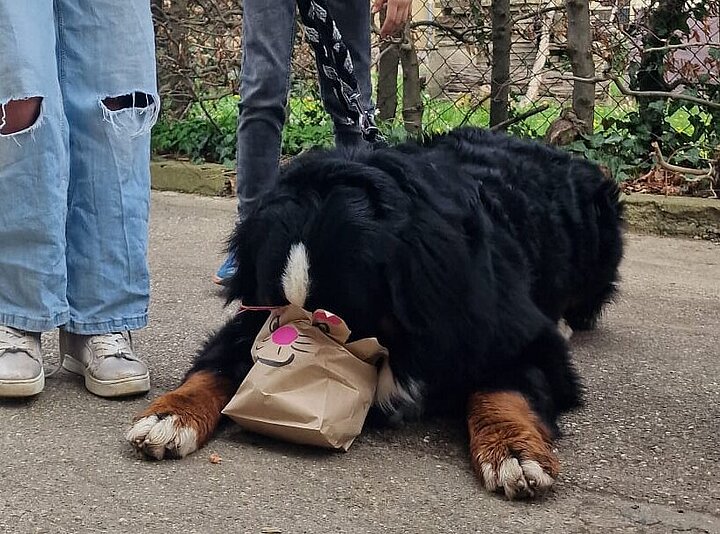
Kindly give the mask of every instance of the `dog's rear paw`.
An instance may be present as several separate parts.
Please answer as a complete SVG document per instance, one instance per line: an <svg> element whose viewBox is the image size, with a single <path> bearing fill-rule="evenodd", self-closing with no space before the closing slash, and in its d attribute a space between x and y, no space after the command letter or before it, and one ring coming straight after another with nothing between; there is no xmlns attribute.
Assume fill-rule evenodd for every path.
<svg viewBox="0 0 720 534"><path fill-rule="evenodd" d="M141 456L159 460L166 458L182 458L198 449L198 439L197 430L189 425L183 425L177 415L167 415L151 414L137 420L125 435L126 439Z"/></svg>
<svg viewBox="0 0 720 534"><path fill-rule="evenodd" d="M483 485L487 490L492 492L501 491L511 500L516 499L541 497L548 492L554 483L557 472L550 466L542 467L537 461L529 459L525 460L509 456L502 459L499 463L490 461L482 461L478 458L479 465L478 471Z"/></svg>

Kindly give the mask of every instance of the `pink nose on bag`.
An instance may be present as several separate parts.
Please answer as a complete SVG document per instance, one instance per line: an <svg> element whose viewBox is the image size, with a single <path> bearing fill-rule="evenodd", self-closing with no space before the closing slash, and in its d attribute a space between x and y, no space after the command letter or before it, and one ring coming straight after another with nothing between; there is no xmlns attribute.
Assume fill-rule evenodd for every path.
<svg viewBox="0 0 720 534"><path fill-rule="evenodd" d="M291 344L299 337L298 331L294 327L289 325L286 325L279 328L272 333L271 339L273 343L277 345L286 346Z"/></svg>

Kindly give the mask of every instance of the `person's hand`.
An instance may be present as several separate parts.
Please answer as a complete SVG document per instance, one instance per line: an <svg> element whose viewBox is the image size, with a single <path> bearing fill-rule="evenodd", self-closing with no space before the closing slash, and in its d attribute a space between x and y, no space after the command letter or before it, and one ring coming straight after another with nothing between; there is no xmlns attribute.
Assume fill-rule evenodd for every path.
<svg viewBox="0 0 720 534"><path fill-rule="evenodd" d="M381 31L381 37L384 38L394 34L402 28L411 15L412 11L412 0L374 0L372 10L373 13L377 13L381 10L383 6L387 5L386 16Z"/></svg>

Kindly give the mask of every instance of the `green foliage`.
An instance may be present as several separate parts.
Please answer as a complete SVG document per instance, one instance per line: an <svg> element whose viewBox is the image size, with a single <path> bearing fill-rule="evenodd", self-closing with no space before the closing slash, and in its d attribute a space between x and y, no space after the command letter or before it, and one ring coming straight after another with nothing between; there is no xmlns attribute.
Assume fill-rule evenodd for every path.
<svg viewBox="0 0 720 534"><path fill-rule="evenodd" d="M236 150L236 133L239 97L227 97L211 103L205 103L206 114L198 104L194 104L182 119L176 120L161 119L153 130L152 143L154 152L160 154L173 154L188 157L197 162L204 161L217 162L230 166L234 165ZM329 116L325 113L319 100L311 97L292 97L289 104L290 116L283 131L282 150L284 155L294 155L309 148L332 145L332 122Z"/></svg>
<svg viewBox="0 0 720 534"><path fill-rule="evenodd" d="M327 147L332 145L333 131L332 120L325 111L320 100L312 96L290 98L290 115L283 131L282 144L283 153L287 155L295 155L306 149L317 147Z"/></svg>
<svg viewBox="0 0 720 534"><path fill-rule="evenodd" d="M160 154L176 154L189 157L194 161L210 161L229 164L234 160L236 137L237 107L237 100L231 97L205 104L205 108L212 119L212 122L199 105L194 104L182 120L167 120L162 116L152 131L152 147L154 152Z"/></svg>
<svg viewBox="0 0 720 534"><path fill-rule="evenodd" d="M619 181L635 177L649 170L653 165L651 142L657 141L666 155L671 155L674 164L696 168L711 157L711 152L720 142L720 122L709 113L702 111L696 106L689 108L675 102L654 101L649 104L653 110L664 117L662 133L659 139L654 135L637 110L629 111L622 116L610 115L603 118L600 123L599 133L584 136L567 147L570 151L582 155L607 167L613 176Z"/></svg>
<svg viewBox="0 0 720 534"><path fill-rule="evenodd" d="M616 179L625 180L642 174L652 167L651 142L655 139L647 126L641 119L637 106L621 106L603 103L596 105L595 134L586 136L566 147L571 152L582 155L607 167ZM234 166L238 97L227 97L205 106L212 122L198 105L193 106L181 120L172 121L161 119L153 131L153 148L156 153L182 155L196 161L212 161ZM659 140L665 154L672 155L673 163L694 167L700 166L720 142L720 113L712 113L674 101L654 101L648 105L663 118L663 133ZM290 115L283 132L282 149L284 155L294 155L313 147L324 147L332 145L332 121L323 108L319 98L311 92L289 99ZM447 99L432 99L426 94L423 130L426 134L438 133L463 124L487 126L490 117L487 102L480 107L469 98ZM542 138L549 126L560 114L562 108L556 103L547 109L511 127L510 132L521 137ZM408 139L402 121L398 118L378 124L389 143L397 143ZM515 106L511 114L517 115L528 110Z"/></svg>
<svg viewBox="0 0 720 534"><path fill-rule="evenodd" d="M622 135L618 133L613 133L609 135L605 133L598 133L587 135L565 147L568 151L581 155L606 167L616 180L621 181L634 177L638 170L645 167L650 163L647 146L642 143L636 135Z"/></svg>

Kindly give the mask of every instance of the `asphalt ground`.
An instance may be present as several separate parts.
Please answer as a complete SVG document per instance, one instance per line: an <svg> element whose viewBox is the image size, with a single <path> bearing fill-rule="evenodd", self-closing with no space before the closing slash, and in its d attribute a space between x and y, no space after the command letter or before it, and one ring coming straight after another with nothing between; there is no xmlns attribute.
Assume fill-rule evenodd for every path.
<svg viewBox="0 0 720 534"><path fill-rule="evenodd" d="M471 472L462 422L430 421L400 429L367 431L345 454L294 446L245 433L228 424L207 447L181 461L148 462L136 458L122 438L131 418L153 398L177 386L201 340L232 311L224 308L209 277L222 260L222 241L232 223L235 201L169 193L154 193L151 229L152 304L150 326L135 335L136 348L149 361L154 385L148 396L122 401L103 400L86 392L80 379L65 372L48 381L44 393L29 401L0 401L0 532L275 533L439 533L720 532L720 442L720 246L708 242L628 235L621 298L609 308L597 331L572 337L573 355L587 386L587 406L560 421L565 436L557 443L563 471L550 496L541 502L510 502L482 491ZM49 363L57 362L57 335L49 334L42 337ZM218 465L208 461L213 452L223 459Z"/></svg>

